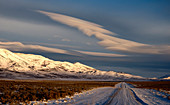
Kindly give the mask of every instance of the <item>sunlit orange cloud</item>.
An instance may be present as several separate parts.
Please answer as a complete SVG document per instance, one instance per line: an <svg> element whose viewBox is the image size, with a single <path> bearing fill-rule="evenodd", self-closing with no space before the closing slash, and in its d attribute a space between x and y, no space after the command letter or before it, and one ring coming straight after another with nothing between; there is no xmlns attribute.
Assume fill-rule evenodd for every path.
<svg viewBox="0 0 170 105"><path fill-rule="evenodd" d="M90 36L94 35L95 34L97 33L95 32L99 32L109 34L116 34L112 32L102 28L102 26L91 22L86 21L72 17L63 15L61 14L53 13L42 11L37 11L44 14L48 16L52 19L54 20L70 26L72 27L76 27L77 28L87 35Z"/></svg>
<svg viewBox="0 0 170 105"><path fill-rule="evenodd" d="M97 56L110 57L123 57L128 55L124 55L118 54L108 53L96 52L82 51L78 50L74 50L74 51L79 52L79 53L88 55Z"/></svg>
<svg viewBox="0 0 170 105"><path fill-rule="evenodd" d="M53 20L61 23L78 29L86 35L90 36L94 35L96 38L100 40L98 43L100 45L105 47L106 49L115 51L120 52L128 53L145 54L170 54L170 46L168 45L154 45L139 43L137 42L124 39L118 38L112 35L116 35L116 33L110 31L105 29L100 25L90 22L76 18L60 14L48 12L42 11L37 11L48 16Z"/></svg>
<svg viewBox="0 0 170 105"><path fill-rule="evenodd" d="M78 46L67 45L59 44L55 44L47 43L33 42L25 42L23 43L30 44L35 44L49 46L53 47L57 47L70 48L81 48Z"/></svg>
<svg viewBox="0 0 170 105"><path fill-rule="evenodd" d="M28 45L24 44L20 42L0 42L0 48L3 48L15 51L19 51L32 50L38 50L50 52L57 53L66 54L73 55L73 54L65 50L54 48L47 47L38 45L30 45L32 44Z"/></svg>
<svg viewBox="0 0 170 105"><path fill-rule="evenodd" d="M57 53L65 54L70 55L82 56L85 55L100 56L115 57L122 57L126 55L114 54L108 53L94 52L90 52L77 50L73 50L69 51L60 49L47 47L38 45L26 44L24 44L20 42L0 42L0 48L7 49L14 51L28 51L35 50L48 52ZM41 44L43 44L42 42ZM49 45L51 45L50 43ZM53 43L52 45L54 45Z"/></svg>

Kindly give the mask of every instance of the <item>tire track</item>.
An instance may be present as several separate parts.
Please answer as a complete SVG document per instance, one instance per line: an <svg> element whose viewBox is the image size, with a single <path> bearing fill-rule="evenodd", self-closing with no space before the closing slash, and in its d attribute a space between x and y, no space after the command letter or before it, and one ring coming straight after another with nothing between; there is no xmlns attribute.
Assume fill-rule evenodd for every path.
<svg viewBox="0 0 170 105"><path fill-rule="evenodd" d="M138 97L135 92L131 89L129 89L131 92L133 96L136 100L137 101L141 104L144 105L149 105L147 104Z"/></svg>
<svg viewBox="0 0 170 105"><path fill-rule="evenodd" d="M113 93L109 98L103 105L121 105L119 104L124 105L149 105L147 104L140 99L131 88L134 88L130 86L126 83L124 82L122 82L118 84L114 87L118 89L116 90L118 91L114 92Z"/></svg>
<svg viewBox="0 0 170 105"><path fill-rule="evenodd" d="M115 93L114 91L113 93L110 97L109 95L109 99L104 103L102 104L105 105L110 105L114 97L118 94L121 89L122 88L117 88Z"/></svg>

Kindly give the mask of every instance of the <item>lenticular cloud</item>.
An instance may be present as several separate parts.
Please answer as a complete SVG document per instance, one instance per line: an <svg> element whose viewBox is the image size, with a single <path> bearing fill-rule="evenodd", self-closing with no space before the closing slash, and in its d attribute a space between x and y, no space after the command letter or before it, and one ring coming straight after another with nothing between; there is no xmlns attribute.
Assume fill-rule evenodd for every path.
<svg viewBox="0 0 170 105"><path fill-rule="evenodd" d="M94 35L96 38L100 40L98 43L100 45L105 47L106 49L115 51L119 52L128 53L145 54L170 54L170 46L168 45L152 45L140 43L133 41L123 39L115 37L116 33L110 31L103 28L103 26L90 22L76 18L60 14L56 13L54 13L43 11L37 11L48 16L53 20L69 26L72 27L76 28L82 32L86 35L90 36Z"/></svg>

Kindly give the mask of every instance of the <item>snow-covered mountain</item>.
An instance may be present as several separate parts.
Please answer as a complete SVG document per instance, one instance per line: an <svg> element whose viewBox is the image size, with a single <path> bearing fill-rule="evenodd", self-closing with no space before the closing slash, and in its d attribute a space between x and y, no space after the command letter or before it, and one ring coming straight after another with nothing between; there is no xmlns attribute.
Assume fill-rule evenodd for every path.
<svg viewBox="0 0 170 105"><path fill-rule="evenodd" d="M53 79L63 78L90 79L101 79L120 80L139 79L145 79L142 77L124 73L120 73L112 71L101 71L91 67L85 65L78 62L75 63L63 62L51 60L40 55L27 54L19 53L14 53L8 50L4 49L0 49L0 78L34 78Z"/></svg>
<svg viewBox="0 0 170 105"><path fill-rule="evenodd" d="M160 79L167 80L170 80L170 74L165 75L158 78Z"/></svg>

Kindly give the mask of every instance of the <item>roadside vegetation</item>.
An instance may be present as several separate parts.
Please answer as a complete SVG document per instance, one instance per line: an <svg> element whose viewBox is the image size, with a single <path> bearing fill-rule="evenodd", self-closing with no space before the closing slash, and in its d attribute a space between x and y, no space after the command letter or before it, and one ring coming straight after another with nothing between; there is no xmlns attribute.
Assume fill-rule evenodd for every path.
<svg viewBox="0 0 170 105"><path fill-rule="evenodd" d="M58 81L48 80L44 81L36 80L0 80L0 104L10 104L12 105L22 103L29 104L30 101L41 101L46 100L63 98L67 96L71 96L75 94L77 91L77 93L87 90L99 87L112 86L112 87L118 82L108 82L84 81Z"/></svg>

